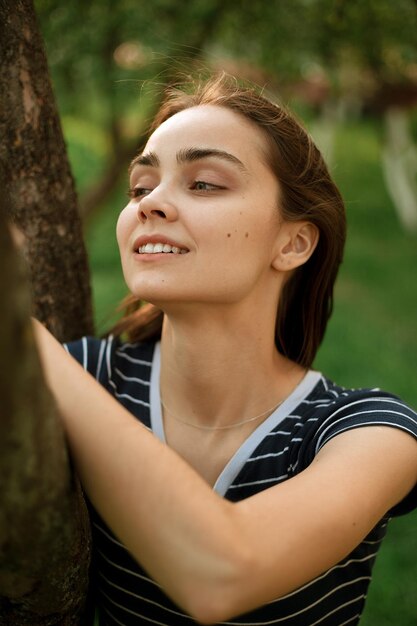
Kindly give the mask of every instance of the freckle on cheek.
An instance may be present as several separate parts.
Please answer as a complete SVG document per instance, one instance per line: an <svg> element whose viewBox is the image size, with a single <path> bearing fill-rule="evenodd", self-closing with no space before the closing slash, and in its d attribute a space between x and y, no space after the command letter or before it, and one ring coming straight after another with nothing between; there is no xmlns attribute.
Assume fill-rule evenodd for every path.
<svg viewBox="0 0 417 626"><path fill-rule="evenodd" d="M245 238L248 238L249 237L249 233L247 231L245 234Z"/></svg>
<svg viewBox="0 0 417 626"><path fill-rule="evenodd" d="M231 237L231 233L227 233L227 237Z"/></svg>

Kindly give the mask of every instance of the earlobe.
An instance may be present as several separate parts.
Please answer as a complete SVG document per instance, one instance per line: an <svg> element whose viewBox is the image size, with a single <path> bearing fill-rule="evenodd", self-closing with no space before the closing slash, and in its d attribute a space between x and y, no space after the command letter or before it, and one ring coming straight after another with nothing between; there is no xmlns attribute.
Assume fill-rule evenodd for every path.
<svg viewBox="0 0 417 626"><path fill-rule="evenodd" d="M315 225L309 222L297 222L291 223L287 222L282 228L278 241L278 249L272 263L273 268L280 271L289 271L298 267L306 263L314 251L319 239L319 230Z"/></svg>

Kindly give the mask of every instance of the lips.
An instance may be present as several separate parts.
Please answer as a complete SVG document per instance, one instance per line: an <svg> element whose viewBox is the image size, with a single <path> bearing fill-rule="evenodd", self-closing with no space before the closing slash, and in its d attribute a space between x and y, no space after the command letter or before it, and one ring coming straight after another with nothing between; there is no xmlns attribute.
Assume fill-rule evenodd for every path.
<svg viewBox="0 0 417 626"><path fill-rule="evenodd" d="M164 236L155 234L147 236L143 235L136 240L133 247L133 251L138 254L185 254L189 251L187 247L180 243L169 239Z"/></svg>

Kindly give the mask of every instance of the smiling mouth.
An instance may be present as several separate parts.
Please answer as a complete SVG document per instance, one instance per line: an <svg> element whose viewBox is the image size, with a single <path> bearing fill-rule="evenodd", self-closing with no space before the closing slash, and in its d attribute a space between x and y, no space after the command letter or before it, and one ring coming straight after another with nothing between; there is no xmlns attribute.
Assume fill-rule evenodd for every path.
<svg viewBox="0 0 417 626"><path fill-rule="evenodd" d="M140 254L155 254L159 253L172 254L186 254L189 250L175 246L171 246L170 244L162 243L147 243L141 246L136 250Z"/></svg>

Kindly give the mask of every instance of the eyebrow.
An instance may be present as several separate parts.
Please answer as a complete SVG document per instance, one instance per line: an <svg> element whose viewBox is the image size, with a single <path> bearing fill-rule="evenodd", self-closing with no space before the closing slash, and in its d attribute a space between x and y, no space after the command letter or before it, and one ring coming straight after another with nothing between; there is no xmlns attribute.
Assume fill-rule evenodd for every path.
<svg viewBox="0 0 417 626"><path fill-rule="evenodd" d="M130 166L130 171L137 165L149 166L154 167L159 167L160 163L159 159L156 154L152 152L142 153L135 157L132 162Z"/></svg>
<svg viewBox="0 0 417 626"><path fill-rule="evenodd" d="M176 156L177 161L179 164L192 162L202 160L208 158L215 158L223 160L233 164L246 173L249 172L242 162L242 161L232 154L226 151L208 148L187 148L179 151ZM133 160L130 168L130 172L136 165L155 167L160 167L160 161L155 152L147 152L139 155Z"/></svg>
<svg viewBox="0 0 417 626"><path fill-rule="evenodd" d="M247 170L243 163L235 156L228 152L222 150L207 148L189 148L181 150L177 153L177 159L178 163L192 162L208 158L215 158L224 160L238 166L242 171L247 172Z"/></svg>

